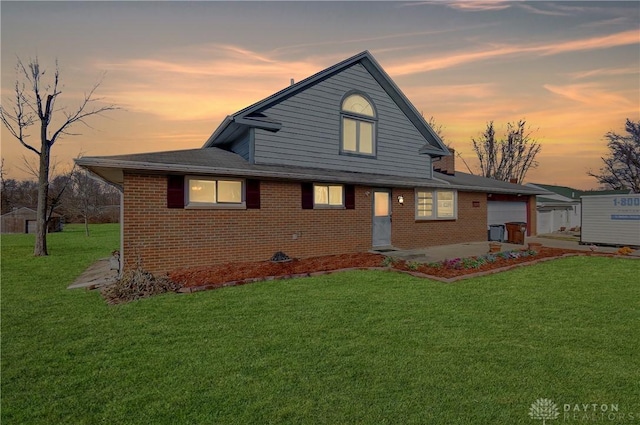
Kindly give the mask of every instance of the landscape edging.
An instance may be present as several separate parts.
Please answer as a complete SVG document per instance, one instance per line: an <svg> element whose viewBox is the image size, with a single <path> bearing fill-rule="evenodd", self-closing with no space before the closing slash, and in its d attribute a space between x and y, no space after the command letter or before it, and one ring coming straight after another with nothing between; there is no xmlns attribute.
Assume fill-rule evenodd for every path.
<svg viewBox="0 0 640 425"><path fill-rule="evenodd" d="M254 278L250 278L246 279L221 283L179 288L178 293L190 293L216 289L232 286L238 286L250 283L297 278L319 276L342 272L360 270L367 270L390 271L408 274L415 277L428 279L446 283L453 283L458 281L502 272L523 266L532 265L542 262L568 257L577 256L606 256L620 258L634 258L634 257L614 255L605 255L598 253L569 253L553 257L547 257L525 262L515 264L491 270L466 274L450 278L445 278L418 272L396 269L392 267L355 267L313 272L295 274Z"/></svg>

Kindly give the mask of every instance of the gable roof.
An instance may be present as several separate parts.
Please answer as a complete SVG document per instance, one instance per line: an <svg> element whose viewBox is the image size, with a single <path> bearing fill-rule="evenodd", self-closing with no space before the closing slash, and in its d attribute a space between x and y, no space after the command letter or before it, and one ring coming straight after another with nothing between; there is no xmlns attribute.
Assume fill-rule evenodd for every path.
<svg viewBox="0 0 640 425"><path fill-rule="evenodd" d="M37 211L31 208L27 207L21 207L16 209L15 209L2 215L2 217L8 217L12 216L16 217L20 217L31 220L31 219L35 220L36 218ZM51 217L63 217L59 214L55 212L51 213Z"/></svg>
<svg viewBox="0 0 640 425"><path fill-rule="evenodd" d="M419 153L429 153L435 156L446 156L451 154L445 144L374 58L370 52L366 50L358 54L325 69L231 115L227 116L205 143L203 147L219 146L231 140L247 128L252 127L272 131L277 131L282 127L280 123L266 116L261 112L272 106L358 63L362 65L371 75L396 104L425 139L427 142Z"/></svg>
<svg viewBox="0 0 640 425"><path fill-rule="evenodd" d="M32 216L35 218L37 212L33 209L28 207L22 207L15 209L2 215L2 217L9 216Z"/></svg>

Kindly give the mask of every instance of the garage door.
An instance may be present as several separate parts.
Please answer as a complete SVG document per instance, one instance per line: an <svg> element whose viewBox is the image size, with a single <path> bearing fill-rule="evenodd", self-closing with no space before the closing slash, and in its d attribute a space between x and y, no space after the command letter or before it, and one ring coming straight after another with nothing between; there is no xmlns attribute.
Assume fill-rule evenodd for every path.
<svg viewBox="0 0 640 425"><path fill-rule="evenodd" d="M537 211L537 234L544 234L553 232L553 211Z"/></svg>
<svg viewBox="0 0 640 425"><path fill-rule="evenodd" d="M504 224L508 222L527 222L527 206L526 202L495 201L488 201L488 225L499 224Z"/></svg>

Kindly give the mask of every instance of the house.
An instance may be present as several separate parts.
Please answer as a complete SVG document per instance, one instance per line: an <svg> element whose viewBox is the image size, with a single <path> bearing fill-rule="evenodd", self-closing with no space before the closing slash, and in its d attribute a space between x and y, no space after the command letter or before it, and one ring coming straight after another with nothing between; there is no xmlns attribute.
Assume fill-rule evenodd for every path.
<svg viewBox="0 0 640 425"><path fill-rule="evenodd" d="M365 51L315 74L225 118L201 148L161 152L77 159L77 163L122 190L121 260L125 270L139 265L156 274L180 267L205 265L233 261L268 260L277 250L298 258L322 255L392 249L410 249L436 245L487 240L488 203L517 204L525 216L529 233L535 232L535 195L545 191L456 172L453 155L369 52Z"/></svg>
<svg viewBox="0 0 640 425"><path fill-rule="evenodd" d="M36 211L30 208L24 207L16 209L1 216L1 233L36 233ZM47 226L47 233L63 231L64 220L62 216L54 212L49 219Z"/></svg>
<svg viewBox="0 0 640 425"><path fill-rule="evenodd" d="M628 190L596 190L584 191L564 186L553 185L534 183L529 183L525 186L540 190L546 190L548 194L537 196L536 202L537 228L536 233L541 234L572 230L577 231L582 227L581 197L586 196L617 195L626 194L631 192Z"/></svg>

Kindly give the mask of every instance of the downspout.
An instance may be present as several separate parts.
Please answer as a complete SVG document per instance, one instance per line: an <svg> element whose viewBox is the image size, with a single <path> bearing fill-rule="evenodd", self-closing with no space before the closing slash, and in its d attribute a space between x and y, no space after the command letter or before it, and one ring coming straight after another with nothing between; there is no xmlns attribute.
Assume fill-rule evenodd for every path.
<svg viewBox="0 0 640 425"><path fill-rule="evenodd" d="M120 194L120 247L119 264L118 277L120 278L122 277L124 260L124 184Z"/></svg>
<svg viewBox="0 0 640 425"><path fill-rule="evenodd" d="M527 230L527 236L531 236L531 230L532 226L531 219L531 213L530 204L532 196L528 196L527 198L526 205L526 210Z"/></svg>

